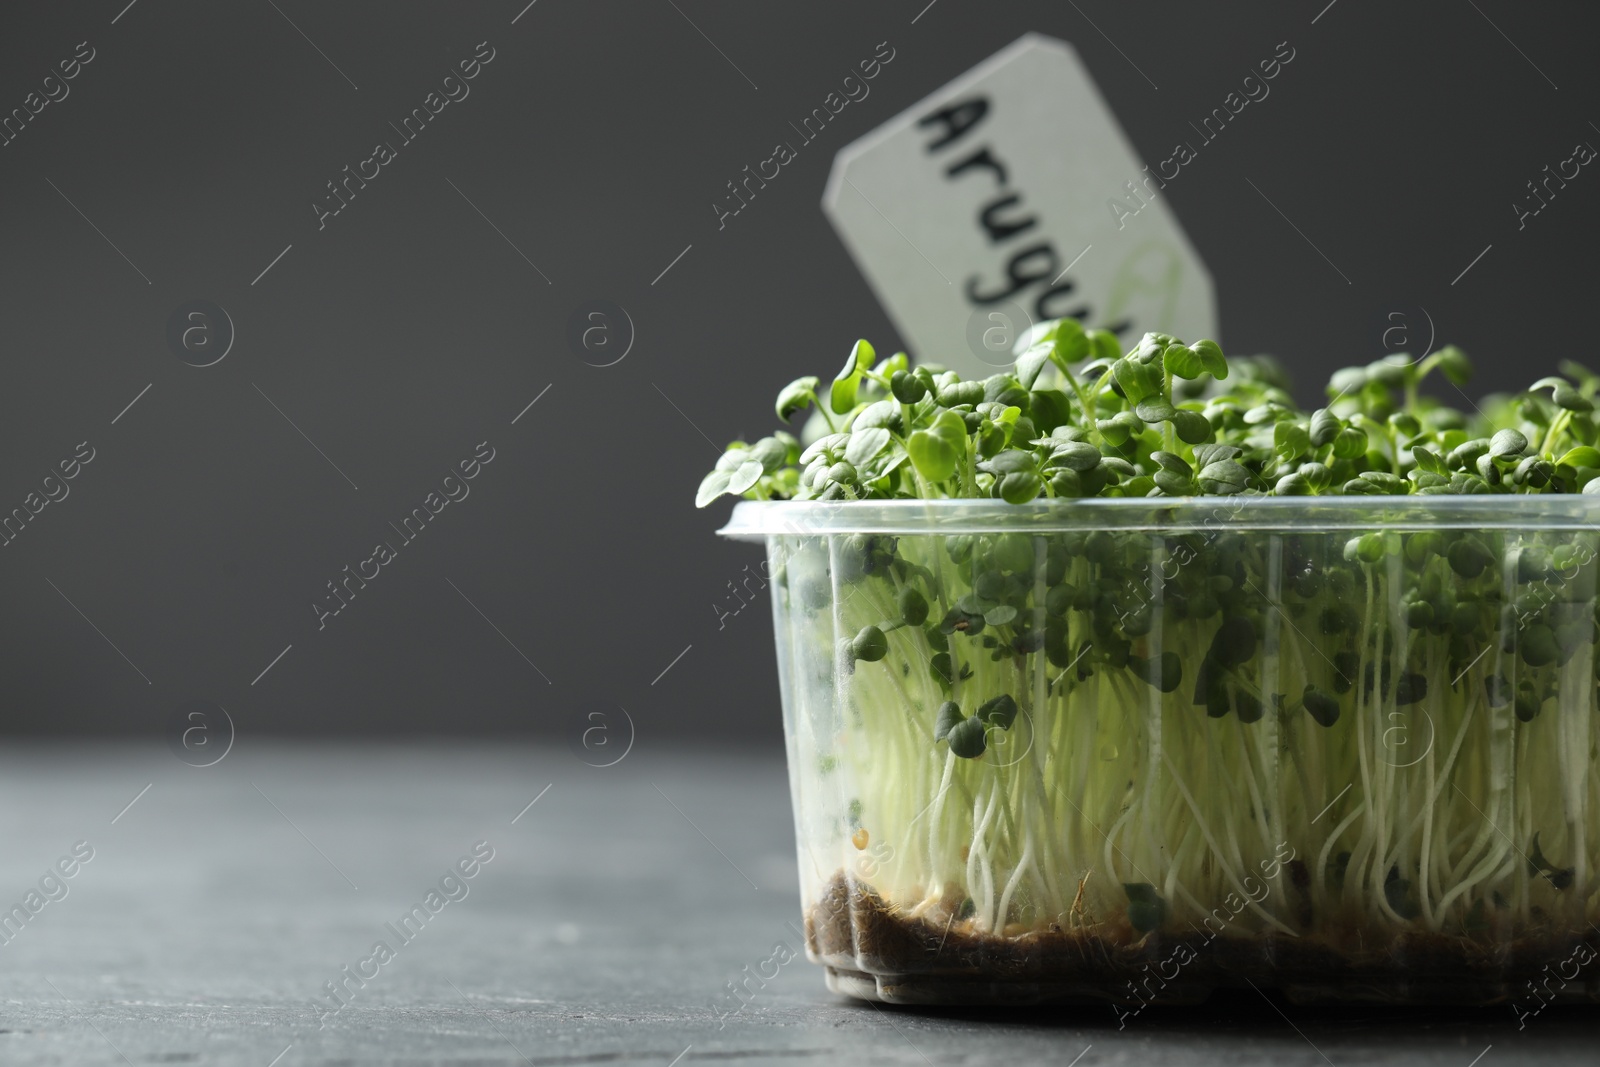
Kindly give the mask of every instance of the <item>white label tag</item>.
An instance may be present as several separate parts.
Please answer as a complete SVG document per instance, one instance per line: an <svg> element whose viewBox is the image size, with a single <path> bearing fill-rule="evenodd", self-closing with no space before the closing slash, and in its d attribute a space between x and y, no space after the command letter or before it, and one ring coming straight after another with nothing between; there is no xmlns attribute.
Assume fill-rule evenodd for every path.
<svg viewBox="0 0 1600 1067"><path fill-rule="evenodd" d="M1033 323L1069 315L1114 331L1128 348L1147 330L1168 332L1190 340L1218 337L1211 276L1158 192L1162 182L1144 168L1070 44L1030 33L837 154L824 198L824 210L916 358L981 376L1012 363L1014 343Z"/></svg>

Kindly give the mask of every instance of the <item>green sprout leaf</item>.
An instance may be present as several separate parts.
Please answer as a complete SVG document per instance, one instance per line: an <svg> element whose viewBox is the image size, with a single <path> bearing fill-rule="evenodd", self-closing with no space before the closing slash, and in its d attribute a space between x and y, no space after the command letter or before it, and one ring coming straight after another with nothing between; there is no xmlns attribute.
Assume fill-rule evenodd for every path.
<svg viewBox="0 0 1600 1067"><path fill-rule="evenodd" d="M1230 459L1210 463L1200 470L1198 477L1199 483L1205 492L1218 495L1230 495L1239 493L1248 487L1249 471L1236 461Z"/></svg>
<svg viewBox="0 0 1600 1067"><path fill-rule="evenodd" d="M1163 352L1163 364L1167 372L1178 378L1189 380L1196 379L1207 370L1206 363L1194 349L1182 344L1174 344L1166 347Z"/></svg>
<svg viewBox="0 0 1600 1067"><path fill-rule="evenodd" d="M760 463L765 474L773 473L789 461L790 445L775 435L760 440L748 450L750 459Z"/></svg>
<svg viewBox="0 0 1600 1067"><path fill-rule="evenodd" d="M1508 428L1498 431L1490 441L1489 455L1496 459L1502 459L1521 455L1528 447L1528 439L1516 429Z"/></svg>
<svg viewBox="0 0 1600 1067"><path fill-rule="evenodd" d="M913 432L906 445L913 464L921 475L930 482L942 482L954 474L957 464L964 458L967 432L964 421L954 412L947 410L941 413L930 428Z"/></svg>
<svg viewBox="0 0 1600 1067"><path fill-rule="evenodd" d="M1101 353L1095 337L1095 332L1086 331L1077 320L1068 318L1057 321L1054 326L1044 332L1043 336L1053 341L1052 358L1064 369L1087 358L1092 354ZM1110 358L1115 358L1120 353L1113 335L1110 350Z"/></svg>
<svg viewBox="0 0 1600 1067"><path fill-rule="evenodd" d="M1009 694L1001 694L983 703L975 715L985 723L1004 729L1009 729L1017 717L1019 710L1017 703Z"/></svg>
<svg viewBox="0 0 1600 1067"><path fill-rule="evenodd" d="M1178 410L1171 421L1180 440L1191 445L1199 445L1209 440L1212 434L1212 428L1210 422L1202 413L1186 410Z"/></svg>
<svg viewBox="0 0 1600 1067"><path fill-rule="evenodd" d="M998 495L1007 502L1014 505L1024 504L1038 497L1043 490L1044 484L1040 476L1031 471L1020 471L1006 474L998 485Z"/></svg>
<svg viewBox="0 0 1600 1067"><path fill-rule="evenodd" d="M1302 704L1307 713L1322 727L1332 727L1339 719L1341 710L1338 700L1333 696L1308 684L1302 698Z"/></svg>
<svg viewBox="0 0 1600 1067"><path fill-rule="evenodd" d="M1473 372L1472 364L1464 352L1452 345L1440 349L1432 358L1437 360L1439 369L1451 383L1458 387L1463 386L1470 380Z"/></svg>
<svg viewBox="0 0 1600 1067"><path fill-rule="evenodd" d="M1412 457L1418 468L1426 472L1441 476L1447 475L1448 471L1443 459L1437 453L1426 447L1416 444L1412 449ZM1600 457L1599 452L1596 457Z"/></svg>
<svg viewBox="0 0 1600 1067"><path fill-rule="evenodd" d="M1144 399L1135 406L1135 413L1139 419L1147 423L1155 423L1168 421L1174 418L1178 410L1169 402L1159 397Z"/></svg>
<svg viewBox="0 0 1600 1067"><path fill-rule="evenodd" d="M1314 446L1309 431L1297 422L1290 420L1277 422L1274 428L1274 452L1283 462L1291 462L1309 453Z"/></svg>
<svg viewBox="0 0 1600 1067"><path fill-rule="evenodd" d="M1320 408L1313 413L1309 422L1308 435L1314 447L1321 448L1334 442L1343 427L1342 421L1327 408Z"/></svg>
<svg viewBox="0 0 1600 1067"><path fill-rule="evenodd" d="M865 466L888 446L891 439L890 431L882 427L871 427L864 429L856 429L851 435L845 450L845 460L858 468Z"/></svg>
<svg viewBox="0 0 1600 1067"><path fill-rule="evenodd" d="M795 380L781 390L778 396L775 407L778 420L786 422L796 412L811 406L818 383L818 378L814 376L806 376Z"/></svg>
<svg viewBox="0 0 1600 1067"><path fill-rule="evenodd" d="M888 653L887 637L879 627L870 625L861 629L851 643L851 649L856 659L868 662L875 662L883 659Z"/></svg>
<svg viewBox="0 0 1600 1067"><path fill-rule="evenodd" d="M718 469L711 472L704 477L697 491L695 504L696 508L703 508L707 506L719 497L728 492L733 472Z"/></svg>
<svg viewBox="0 0 1600 1067"><path fill-rule="evenodd" d="M906 404L914 404L922 400L928 393L927 384L914 375L904 370L896 370L891 377L891 391L897 400Z"/></svg>
<svg viewBox="0 0 1600 1067"><path fill-rule="evenodd" d="M830 396L830 407L835 414L846 414L852 410L856 403L858 388L863 372L870 368L875 359L873 347L866 340L858 340L854 346L842 369L833 381Z"/></svg>
<svg viewBox="0 0 1600 1067"><path fill-rule="evenodd" d="M784 432L731 446L696 491L697 506L730 495L763 500L855 500L985 498L1021 505L1036 501L1115 497L1504 494L1573 493L1600 497L1600 428L1591 394L1600 391L1600 376L1570 361L1523 393L1489 398L1474 412L1457 411L1416 388L1434 370L1460 385L1471 367L1461 350L1447 346L1418 361L1399 354L1335 372L1328 386L1329 404L1308 413L1295 407L1281 368L1267 356L1226 359L1217 344L1148 332L1125 352L1110 332L1064 318L1038 326L1012 369L975 380L897 354L877 366L871 344L857 341L820 406L815 376L798 378L780 390L774 411L783 420L819 405L798 439ZM1407 602L1408 629L1429 639L1447 636L1446 621L1467 612L1441 593ZM1469 581L1493 566L1468 539L1453 538L1431 554L1447 558L1450 573ZM998 637L989 652L1025 655L1066 645L1061 635L1030 636L1026 630ZM1214 618L1235 592L1177 592L1172 603ZM1111 646L1098 651L1124 668L1128 656ZM1026 594L1015 593L1002 602L1026 613ZM1060 373L1060 385L1046 382L1046 365L1053 362ZM1480 636L1494 627L1487 619L1473 628ZM970 625L984 627L985 613L977 612ZM1350 560L1366 566L1364 549Z"/></svg>
<svg viewBox="0 0 1600 1067"><path fill-rule="evenodd" d="M1113 375L1129 402L1136 405L1145 398L1159 393L1159 387L1152 382L1145 365L1123 357L1113 365Z"/></svg>
<svg viewBox="0 0 1600 1067"><path fill-rule="evenodd" d="M1363 455L1366 451L1368 443L1368 437L1365 431L1356 427L1345 427L1336 435L1333 445L1333 453L1336 458L1345 459L1350 459Z"/></svg>
<svg viewBox="0 0 1600 1067"><path fill-rule="evenodd" d="M964 719L947 730L946 737L951 753L963 759L975 759L983 755L987 747L987 740L984 721L975 715Z"/></svg>
<svg viewBox="0 0 1600 1067"><path fill-rule="evenodd" d="M1139 678L1163 693L1174 693L1180 686L1183 674L1181 657L1175 651L1167 650L1158 658L1152 660L1133 655L1129 655L1129 664Z"/></svg>
<svg viewBox="0 0 1600 1067"><path fill-rule="evenodd" d="M1014 621L1018 614L1017 609L1011 605L1003 604L990 607L981 613L985 624L996 627L1006 625Z"/></svg>
<svg viewBox="0 0 1600 1067"><path fill-rule="evenodd" d="M1566 466L1590 468L1600 468L1600 449L1586 445L1582 445L1573 448L1556 461L1557 466Z"/></svg>
<svg viewBox="0 0 1600 1067"><path fill-rule="evenodd" d="M1534 383L1529 389L1530 394L1549 387L1553 403L1562 409L1575 412L1588 412L1594 409L1593 403L1576 390L1567 380L1557 377L1546 377Z"/></svg>
<svg viewBox="0 0 1600 1067"><path fill-rule="evenodd" d="M1165 920L1167 909L1167 903L1157 892L1154 886L1144 883L1135 883L1122 886L1128 898L1127 917L1130 925L1140 934L1146 934L1159 928Z"/></svg>
<svg viewBox="0 0 1600 1067"><path fill-rule="evenodd" d="M1021 387L1026 390L1032 390L1042 370L1050 362L1056 346L1053 341L1032 346L1017 359L1015 367L1015 375Z"/></svg>
<svg viewBox="0 0 1600 1067"><path fill-rule="evenodd" d="M1219 381L1226 379L1228 375L1228 365L1221 349L1213 340L1201 340L1192 345L1193 349L1200 359L1206 371Z"/></svg>
<svg viewBox="0 0 1600 1067"><path fill-rule="evenodd" d="M764 472L760 461L751 460L743 463L731 473L725 492L736 495L743 494L758 482Z"/></svg>

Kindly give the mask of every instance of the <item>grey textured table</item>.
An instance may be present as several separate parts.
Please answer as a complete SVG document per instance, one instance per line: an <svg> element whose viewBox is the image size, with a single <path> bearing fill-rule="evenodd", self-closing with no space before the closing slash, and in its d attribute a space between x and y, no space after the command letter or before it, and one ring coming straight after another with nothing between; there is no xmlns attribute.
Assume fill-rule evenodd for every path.
<svg viewBox="0 0 1600 1067"><path fill-rule="evenodd" d="M835 999L803 956L788 964L738 1013L726 983L799 945L791 826L781 760L733 751L635 752L614 768L592 769L558 747L402 745L290 747L243 740L215 767L191 769L162 747L10 747L0 755L5 847L0 852L0 902L7 910L45 879L34 913L0 944L0 1064L538 1064L718 1062L1029 1063L1431 1064L1484 1067L1600 1055L1591 1011L1549 1008L1520 1030L1508 1009L1459 1013L1309 1010L1256 997L1223 999L1196 1011L1146 1011L1121 1031L1109 1008L1040 1017L890 1010ZM469 879L439 881L480 840L494 851ZM82 840L94 851L67 879L44 878ZM401 939L392 928L417 903L421 913ZM337 1012L326 985L343 980L347 1003ZM373 956L381 939L393 958Z"/></svg>

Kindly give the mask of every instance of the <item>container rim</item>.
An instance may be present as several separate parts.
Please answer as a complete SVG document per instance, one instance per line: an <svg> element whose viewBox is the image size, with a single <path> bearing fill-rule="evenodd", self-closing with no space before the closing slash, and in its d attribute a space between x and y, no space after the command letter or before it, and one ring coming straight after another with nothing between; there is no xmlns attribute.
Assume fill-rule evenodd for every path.
<svg viewBox="0 0 1600 1067"><path fill-rule="evenodd" d="M1557 530L1585 530L1600 534L1600 496L1573 494L1438 495L1297 497L1225 496L1175 498L1097 498L1081 500L1046 499L1016 506L996 499L832 501L740 501L718 534L735 540L760 541L770 536L805 536L864 533L908 535L1001 532L1045 533L1102 530L1167 531L1226 528L1230 530L1303 532L1390 529L1522 530L1530 533Z"/></svg>

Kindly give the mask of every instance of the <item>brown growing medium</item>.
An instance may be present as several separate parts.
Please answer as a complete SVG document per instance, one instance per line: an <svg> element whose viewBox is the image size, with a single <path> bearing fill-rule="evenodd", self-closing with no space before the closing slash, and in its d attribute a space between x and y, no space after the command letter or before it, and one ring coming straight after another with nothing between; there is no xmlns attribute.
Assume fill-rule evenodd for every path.
<svg viewBox="0 0 1600 1067"><path fill-rule="evenodd" d="M1600 932L1584 937L1493 936L1482 939L1346 924L1300 936L1154 932L1140 937L1122 918L1077 929L1050 928L1009 937L981 931L951 911L940 921L902 915L868 887L840 873L835 875L805 919L808 950L848 992L899 1004L1016 1005L1095 1002L1137 1006L1199 1004L1217 987L1277 989L1293 1001L1352 1000L1409 1004L1494 1005L1532 996L1529 984L1553 977L1553 967L1583 945L1600 951ZM1600 979L1555 980L1542 988L1562 1001L1600 1002Z"/></svg>

